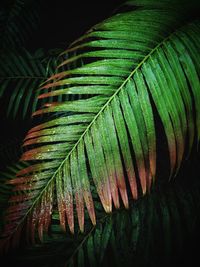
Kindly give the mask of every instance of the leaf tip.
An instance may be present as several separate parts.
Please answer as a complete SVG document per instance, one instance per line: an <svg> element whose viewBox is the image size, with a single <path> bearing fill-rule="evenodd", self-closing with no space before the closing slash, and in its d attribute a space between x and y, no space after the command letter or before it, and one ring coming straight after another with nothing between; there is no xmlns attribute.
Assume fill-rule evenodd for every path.
<svg viewBox="0 0 200 267"><path fill-rule="evenodd" d="M112 205L104 204L103 205L104 209L106 212L107 213L111 213L112 211Z"/></svg>

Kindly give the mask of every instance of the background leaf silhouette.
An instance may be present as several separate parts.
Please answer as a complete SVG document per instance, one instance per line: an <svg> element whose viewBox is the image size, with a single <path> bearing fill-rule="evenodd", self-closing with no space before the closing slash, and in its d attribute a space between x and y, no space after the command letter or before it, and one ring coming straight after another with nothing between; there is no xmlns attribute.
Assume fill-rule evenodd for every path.
<svg viewBox="0 0 200 267"><path fill-rule="evenodd" d="M159 81L159 84L162 85L162 84L166 86L167 85L171 84L171 86L176 84L178 82L173 79L172 80L168 78L173 76L172 72L169 71L171 67L171 69L175 72L173 73L176 74L178 73L182 79L178 80L179 88L180 89L182 89L181 94L178 96L174 95L172 90L169 95L166 94L165 96L167 101L164 103L168 105L169 109L168 111L167 109L168 114L170 114L170 117L173 130L175 134L175 141L174 148L176 147L177 149L176 154L177 152L176 158L176 160L174 156L174 171L177 172L177 170L179 167L183 154L183 147L184 141L182 140L190 140L190 142L187 141L186 144L188 147L185 151L184 153L187 155L192 147L193 137L197 127L195 127L199 125L198 123L198 119L196 122L196 126L192 123L193 119L191 121L191 119L193 116L194 109L195 107L194 103L195 103L194 99L192 95L194 92L194 95L198 96L198 92L199 91L195 89L198 89L198 75L199 71L198 62L198 58L196 58L195 51L199 49L199 45L197 40L198 40L198 36L197 32L198 30L198 28L194 29L194 28L192 29L193 33L190 32L190 38L192 35L192 43L188 38L188 33L189 27L188 29L184 31L184 33L180 31L178 33L176 36L177 38L174 39L180 39L175 41L178 43L178 47L172 49L169 44L170 43L166 43L169 45L165 48L164 53L165 54L162 54L162 51L158 51L163 55L166 55L167 53L168 59L170 59L169 63L170 67L168 70L169 72L169 74L167 74L166 70L164 69L164 65L161 64L162 60L166 58L162 57L158 60L159 65L160 63L162 68L163 66L163 69L161 68L164 74L165 73L167 75L172 75L165 79L167 80L163 79L161 83L161 78L163 78L163 77L160 78L157 72L153 72L156 78L156 81ZM92 50L94 49L95 51L97 45L100 45L100 49L99 47L98 51L103 50L102 48L105 44L105 41L104 43L99 40L100 41L95 43L95 41L96 40L92 39L93 37L90 39L88 39L89 41L89 45L87 42L87 39L85 40L82 41L84 42L83 44L81 40L79 41L74 43L68 52L71 53L71 59L73 62L73 58L75 55L76 59L78 56L78 60L76 60L76 63L74 67L74 64L75 60L72 65L71 62L69 65L70 68L68 68L67 66L66 71L64 74L65 75L69 75L69 79L68 78L68 76L65 77L61 75L63 75L63 73L59 76L60 75L54 76L54 79L58 79L56 80L58 81L54 80L54 85L57 85L56 82L60 82L60 79L66 78L71 82L74 82L73 79L70 81L71 78L77 77L78 78L81 72L82 74L80 75L86 76L84 77L88 76L87 72L90 67L92 69L93 67L93 75L96 75L95 68L95 64L89 64L94 61L94 63L96 59L93 59L93 57L92 53L88 55L87 54L87 45L92 46ZM56 96L56 97L60 95L60 96L65 95L65 93L67 93L66 96L68 96L68 94L67 92L69 92L72 99L70 100L76 101L73 103L80 103L80 104L87 100L88 98L89 100L91 95L93 97L97 96L97 95L101 97L102 94L101 91L98 91L98 94L96 92L93 96L92 94L92 90L89 91L89 94L87 90L90 90L86 87L89 87L88 84L85 84L84 83L84 87L81 83L80 85L78 84L79 85L75 87L82 87L78 89L80 90L78 91L77 89L77 93L74 97L74 92L75 88L73 88L68 85L67 84L66 89L63 95L63 89L58 87L56 88L54 88L52 87L54 91L49 94L51 95L46 95L45 96L43 92L41 98L42 96L43 100L45 104L46 96ZM99 247L100 247L98 242L94 240L100 240L100 235L101 229L98 228L98 224L97 226L97 230L95 230L95 233L97 233L97 235L93 241L92 238L89 238L89 244L87 249L83 248L80 248L80 251L78 251L78 256L76 255L75 261L74 263L79 265L80 266L89 260L90 264L91 262L94 266L95 261L96 263L96 258L91 251L93 251L92 248L94 248L96 243L98 249L97 250L95 253L96 256L96 253L99 254ZM170 211L165 211L165 209L161 207L165 207L165 205L167 201L161 192L160 204L161 203L159 207L158 208L159 213L161 213L161 217L163 216L167 218L165 222L164 221L163 229L164 227L169 234L170 232L170 228L173 233L173 231L178 234L179 233L181 233L179 226L175 231L175 226L174 224L174 229L169 227L168 225L168 221L169 223L171 217L170 216ZM74 110L72 113L68 113L68 110L67 113L62 111L61 113L59 112L55 112L54 117L49 117L49 113L47 117L45 114L44 119L45 123L42 124L42 127L52 127L56 121L60 123L62 123L63 120L64 122L63 118L67 117L71 119L73 114L74 117ZM160 129L158 127L159 123L163 120L160 120L159 116L157 117L158 114L157 113L156 108L153 103L153 100L155 101L156 100L151 98L151 94L150 96L150 102L152 106L153 116L155 120L155 128L158 135L159 132L159 141L157 138L157 148L156 152L158 153L157 156L159 156L160 144L162 145L162 141L161 143L160 139L164 140L163 139L163 135L165 140L165 136L164 131L160 131ZM103 152L106 151L107 155L106 157L105 155L106 163L107 165L112 167L112 160L110 160L109 153L109 143L108 138L102 130L101 134L103 143L102 148ZM92 177L90 172L89 170L88 174L89 179L91 188L91 192L93 197L94 202L94 206L97 213L98 209L99 208L97 208L99 204L98 197L95 192L96 191L92 181ZM187 52L190 57L184 58L184 55L182 58L182 53L178 54L178 57L173 57L175 55L171 52L173 52L173 49L177 51L178 50L181 48L182 49L184 48L182 47L186 47L187 48ZM185 71L185 64L187 61L187 65L188 64L192 62L194 63L193 73L192 75L195 75L195 71L197 71L196 81L194 83L194 80L190 77L192 77L190 71L192 70L190 68L189 71ZM140 119L143 119L141 114L139 111L136 115L136 123L138 123L140 122L141 124L138 124L142 127L139 129L145 129L146 126L145 123L147 120L142 123L141 122L143 121ZM156 9L160 10L160 6L159 4L158 6L155 1L147 1L146 4L141 1L140 3L147 5L147 9L151 9L152 7L152 3L154 4L155 9ZM153 203L150 201L147 205L149 212L146 213L150 215L148 215L144 218L149 218L149 223L153 217L154 219L153 211L151 214L151 205L149 204ZM141 134L141 139L144 140L144 144L143 142L144 147L144 151L147 151L147 146L145 149L145 141L147 145L148 144L147 140L148 140L147 136L146 138L145 135L146 134ZM135 102L131 104L133 105L135 109L141 110L140 103L140 101L133 101ZM189 85L188 89L189 93L188 95L186 90L183 89L185 85L187 88L188 84L188 78L192 85L194 90L192 91ZM75 209L74 209L75 227L76 230L77 228L77 222L78 222L77 218L77 214ZM116 207L118 206L117 199L117 198L113 193L112 199L113 197L113 202L114 202ZM124 247L127 254L127 244L125 236L123 241L122 239L122 243L124 244ZM86 223L85 226L85 230L87 233L87 229L88 215L86 211L85 216ZM145 252L145 254L144 258L148 259L148 254L150 254L150 250L148 248ZM136 181L139 186L139 177L137 171L136 172ZM179 219L179 216L175 216L174 222L178 223ZM87 254L87 250L89 254L90 252L91 257L91 259L88 259L88 255L86 255L85 256L85 251ZM30 142L35 141L34 138L34 134L35 134L34 132L32 137L31 135ZM39 230L39 234L41 238L42 235L42 226ZM148 247L150 246L148 244L152 242L148 241L147 240L147 244L145 241L143 244L145 243L147 248ZM129 146L132 146L130 141L131 141L130 136L129 134L128 139L129 140L130 140L128 143ZM125 153L123 154L120 148L120 157L124 157ZM141 95L137 96L137 94L133 96L135 97L136 95L136 99L140 100ZM151 85L153 88L154 84L148 85L150 84L146 84L146 88L149 88ZM84 93L85 94L82 94L80 89L82 88L82 90L85 86ZM183 111L186 107L186 114L184 115L181 111L181 110ZM135 82L135 80L132 84L130 80L129 86L133 86ZM139 192L138 190L137 194L138 192L140 196L140 190L144 188L144 187L140 189L140 185L138 188ZM53 217L53 218L57 218L57 224L58 222L58 211L56 211L57 217ZM97 259L97 265L101 263L99 262L98 264L98 261L101 257L98 256ZM146 76L150 75L149 69L147 67L148 72L147 72ZM76 167L72 167L75 168L73 172L75 173L73 174L77 174L76 169ZM117 246L117 244L118 244L116 240L112 244ZM134 159L133 163L135 167L137 163ZM57 184L57 188L60 188L60 185L58 181ZM158 178L160 175L160 171L158 167ZM83 155L81 154L81 150L79 150L79 152L78 156ZM79 223L80 225L80 220L82 220L82 219L79 214ZM76 54L73 54L75 50L79 50L78 51L78 53L76 52ZM88 58L88 59L85 60L85 52ZM173 114L174 111L173 108L174 107L176 111L175 113L176 115ZM141 214L143 214L142 207L140 210ZM170 244L170 240L167 240L166 243ZM171 169L171 175L173 170L173 169L172 164ZM181 106L181 101L183 101L184 105ZM153 67L152 63L150 65L149 63L151 69ZM175 64L176 68L173 68L173 64ZM101 73L104 73L103 70L104 69L101 69ZM47 110L49 108L49 104L45 106L47 106ZM196 104L196 109L198 109L198 104ZM47 132L46 130L45 134L49 134L48 130ZM150 169L150 166L147 166L148 164L145 166ZM82 56L83 54L84 56L80 61L80 59ZM174 60L172 65L171 61L172 59ZM105 64L106 70L109 70ZM48 123L49 119L51 123L49 125ZM125 128L127 132L130 129ZM157 160L159 161L163 160L161 158ZM128 189L128 195L131 193ZM118 228L122 227L120 228L124 229L122 228L126 226L121 226ZM170 10L174 8L173 6L169 8L171 9ZM120 226L120 219L119 219L118 222ZM87 81L87 83L91 81L86 79ZM168 131L167 127L166 126L165 130ZM34 128L34 130L38 130L38 128ZM35 167L39 167L39 165L35 165ZM125 170L124 164L123 166L123 170ZM113 61L113 59L110 59L110 62ZM29 145L30 147L34 147L30 144ZM173 200L172 203L175 203L175 200ZM183 210L185 209L182 209L182 214L184 213ZM181 15L181 12L183 11L180 11L179 15ZM195 33L196 34L197 34L197 38L196 39ZM111 48L110 46L108 50L111 50ZM115 164L116 163L116 159L114 159ZM98 214L97 216L97 223L98 221ZM64 222L63 227L65 227L65 223ZM36 242L38 237L36 235ZM185 50L182 50L184 53L185 54ZM90 31L89 33L89 37L91 37L90 35ZM77 101L76 99L82 99ZM176 120L177 117L179 117L180 118ZM125 120L125 126L127 122ZM29 142L29 140L28 140L24 142ZM167 159L166 155L165 153L165 158ZM171 164L172 162L172 156L171 158ZM27 183L27 189L29 185ZM60 210L60 213L62 213L62 210ZM68 55L66 59L67 60L68 60ZM118 118L116 115L115 119L115 121L117 117ZM167 149L165 148L166 151L164 152L167 152ZM19 189L21 185L20 184L18 189ZM147 229L150 229L148 226L147 227ZM181 235L182 234L179 234L179 238ZM169 254L170 254L169 250L171 249L168 249ZM163 5L162 7L162 12L163 10ZM92 57L89 59L90 55ZM60 91L56 89L61 89ZM187 139L189 135L189 137L191 138ZM132 153L132 149L131 152L132 156L133 155ZM169 169L168 168L168 165L167 168L165 170ZM27 192L25 194L27 197ZM176 8L178 7L175 4ZM197 98L196 100L198 101L198 97ZM122 99L123 101L123 98L119 99L121 100ZM166 165L166 162L163 164ZM57 203L55 202L54 202L55 205ZM92 31L94 32L96 29ZM100 51L99 54L100 55L101 55ZM109 96L105 96L105 98L107 97ZM151 169L152 171L152 167L151 165ZM125 199L124 197L124 201L125 203ZM177 246L178 248L178 244L177 242ZM163 92L165 91L160 90ZM88 168L88 165L86 165L87 167ZM65 67L65 66L66 65L62 66ZM100 68L100 66L97 67ZM70 115L71 117L71 118L69 117ZM43 119L42 117L41 121ZM22 185L21 189L23 187ZM189 214L188 211L187 214ZM138 216L134 217L137 218L137 217ZM68 62L69 64L69 61L66 62ZM178 104L177 106L175 105ZM163 117L164 119L164 114ZM43 128L42 131L44 130ZM168 140L169 142L169 137ZM165 142L166 144L166 139ZM159 163L158 166L159 168ZM31 170L30 168L29 171ZM175 204L174 207L176 206ZM48 262L47 265L49 264ZM167 2L166 0L165 2ZM87 33L86 36L87 37ZM86 65L86 69L85 67ZM184 71L182 70L184 69ZM82 72L83 70L83 74ZM71 89L71 93L70 91ZM84 100L85 98L86 100ZM54 103L53 105L55 105ZM72 108L71 106L70 108ZM142 133L142 131L140 132ZM162 155L164 155L163 153ZM88 171L88 169L86 170ZM56 201L56 199L54 200ZM106 251L108 251L107 249ZM156 7L155 5L156 4ZM132 10L132 7L131 8ZM190 25L191 27L191 24ZM98 26L97 27L98 29ZM196 33L195 32L196 30ZM130 53L129 54L130 56ZM105 54L104 55L105 57ZM178 58L178 61L177 59ZM157 65L157 62L156 63ZM116 68L116 65L115 66ZM88 67L89 65L89 68ZM184 65L184 68L183 67ZM140 76L141 78L141 75ZM163 88L164 90L164 87ZM104 92L105 94L105 91ZM55 108L56 110L56 107ZM124 110L123 111L124 113ZM119 130L119 127L118 128ZM37 136L37 133L36 134ZM45 141L45 138L44 139ZM37 146L36 147L37 149ZM87 160L87 157L86 158ZM74 192L73 193L74 195ZM182 196L183 198L183 195ZM121 200L120 201L121 203ZM150 223L149 224L150 226ZM109 227L109 224L108 225ZM123 233L123 230L122 231ZM142 238L141 239L142 241ZM167 245L166 246L167 248ZM167 252L167 249L166 250ZM62 266L62 263L61 264Z"/></svg>

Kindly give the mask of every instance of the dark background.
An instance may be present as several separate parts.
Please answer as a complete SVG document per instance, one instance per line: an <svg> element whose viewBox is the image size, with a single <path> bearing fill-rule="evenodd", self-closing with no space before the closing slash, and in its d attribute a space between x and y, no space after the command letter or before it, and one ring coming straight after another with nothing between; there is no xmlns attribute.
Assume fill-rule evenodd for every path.
<svg viewBox="0 0 200 267"><path fill-rule="evenodd" d="M112 15L114 10L125 1L119 0L97 1L77 1L59 0L54 1L41 1L41 26L40 30L36 34L36 39L31 41L31 46L51 48L57 47L61 43L65 43L66 46L79 37L92 26L106 18Z"/></svg>
<svg viewBox="0 0 200 267"><path fill-rule="evenodd" d="M67 48L69 44L78 38L93 26L110 16L114 13L115 9L119 7L124 1L120 0L98 1L79 1L59 0L53 1L41 0L37 0L39 5L39 17L40 17L38 30L34 32L31 38L27 42L25 46L30 52L34 52L39 48L44 48L47 52L49 49L60 48ZM5 97L0 99L0 118L1 124L0 139L4 141L6 147L8 143L11 151L15 142L18 146L18 140L22 139L31 127L32 121L28 119L23 121L20 116L14 119L10 116L6 116L7 104ZM0 7L5 5L6 6L13 2L11 0L0 0ZM0 149L5 150L4 144L0 144ZM5 164L2 161L2 167L0 163L0 171ZM18 150L19 146L15 149Z"/></svg>
<svg viewBox="0 0 200 267"><path fill-rule="evenodd" d="M73 41L95 24L112 15L114 10L124 1L116 0L111 0L103 2L101 1L73 1L65 0L47 1L43 0L41 3L40 15L41 19L40 23L40 27L37 32L34 33L32 37L28 42L26 46L29 50L34 51L38 48L42 48L49 49L53 48L66 47ZM0 102L1 105L0 110L1 129L0 138L5 140L5 141L14 135L19 136L27 132L28 123L23 121L14 120L11 118L6 118L2 108L4 102ZM194 261L198 259L198 251L199 231L194 239L193 244L189 244L185 253L180 261L180 266L195 266ZM189 168L181 171L192 181L192 176L199 176L199 168ZM192 217L191 222L192 224Z"/></svg>
<svg viewBox="0 0 200 267"><path fill-rule="evenodd" d="M27 42L25 46L28 50L33 52L39 48L49 49L60 48L67 48L69 44L79 37L97 23L112 15L115 9L123 2L122 0L96 1L78 1L58 0L54 1L38 0L40 8L40 17L39 28ZM17 136L23 135L26 131L25 124L29 129L29 122L15 118L14 121L11 117L7 117L5 112L6 108L5 99L0 99L0 113L1 127L0 138L6 140L12 137L14 130ZM0 7L9 4L10 0L5 0L0 3Z"/></svg>
<svg viewBox="0 0 200 267"><path fill-rule="evenodd" d="M32 44L32 47L38 47L53 48L61 46L67 47L70 43L80 36L91 27L97 23L112 15L114 11L125 1L121 0L95 1L70 1L70 5L68 0L59 0L55 1L50 1L47 8L46 1L43 2L41 10L42 14L41 19L41 26L40 31L36 33L37 36ZM191 266L195 266L195 261L199 259L198 254L199 241L200 235L198 230L191 241L191 244L187 244L184 252L179 259L171 262L171 266ZM180 171L181 175L188 178L192 184L194 176L199 176L199 172L200 168L197 168L197 164L193 165L186 162L186 168L182 168ZM195 153L196 146L195 148L193 157L195 162L195 157L200 156ZM191 217L191 224L193 220Z"/></svg>

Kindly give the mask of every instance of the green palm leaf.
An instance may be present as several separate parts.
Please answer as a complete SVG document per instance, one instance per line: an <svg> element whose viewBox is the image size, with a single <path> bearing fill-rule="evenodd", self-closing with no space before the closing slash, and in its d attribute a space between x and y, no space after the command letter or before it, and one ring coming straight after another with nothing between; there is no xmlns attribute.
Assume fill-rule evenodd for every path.
<svg viewBox="0 0 200 267"><path fill-rule="evenodd" d="M28 166L28 164L23 162L21 163L13 164L7 167L4 171L0 170L0 219L1 217L0 224L0 231L2 230L3 222L4 224L3 218L3 214L5 210L5 208L8 204L8 200L9 198L12 194L12 187L13 186L9 185L9 180L13 179L14 176L21 170Z"/></svg>
<svg viewBox="0 0 200 267"><path fill-rule="evenodd" d="M179 184L170 184L168 187L161 190L157 190L150 195L143 198L131 205L128 211L122 209L106 215L99 211L96 213L98 214L97 225L92 227L87 220L85 234L70 235L62 232L59 226L59 216L58 212L54 212L52 216L51 235L46 235L42 244L38 244L24 249L17 252L14 259L8 256L5 258L5 262L14 263L22 267L25 266L58 266L62 267L67 266L122 266L132 266L133 262L137 266L162 266L167 262L171 264L180 257L178 253L183 254L184 250L191 246L190 240L198 227L198 218L193 225L190 218L194 218L199 212L200 205L196 205L200 199L199 182L195 177L191 178L196 181L191 186L191 181L188 181L187 177L180 175L178 178ZM187 189L180 182L187 178ZM187 244L186 248L183 247Z"/></svg>
<svg viewBox="0 0 200 267"><path fill-rule="evenodd" d="M59 212L61 225L64 229L68 223L71 232L74 232L74 204L76 208L80 230L84 231L84 204L94 225L96 222L93 201L90 186L94 184L102 204L106 212L112 212L112 202L117 209L122 201L125 207L129 207L128 194L128 187L134 199L150 190L156 174L156 142L159 137L159 133L155 127L155 113L157 112L163 125L168 144L170 163L170 175L174 175L178 170L185 152L189 153L193 144L195 134L199 142L200 132L200 121L199 43L200 24L199 20L190 21L190 3L186 9L179 8L180 1L176 0L177 4L168 8L168 1L163 1L161 8L153 1L141 1L141 7L123 14L119 14L99 24L74 43L67 52L73 55L62 62L61 66L66 66L66 70L51 77L41 90L53 88L53 92L39 94L40 99L48 97L72 94L79 95L86 94L86 98L62 103L54 102L45 104L43 108L35 112L34 115L49 113L62 113L62 116L39 125L30 130L23 144L31 148L23 154L22 159L33 162L31 166L18 173L18 177L11 182L19 192L19 196L12 196L10 200L11 208L7 212L7 224L4 233L6 245L9 241L14 244L26 222L27 232L34 233L37 227L41 240L44 231L48 231L55 197L56 198ZM71 68L76 61L76 66L80 63L80 67ZM140 6L140 1L133 2ZM187 142L189 149L185 151Z"/></svg>
<svg viewBox="0 0 200 267"><path fill-rule="evenodd" d="M58 63L57 55L46 53L41 49L39 49L34 53L32 54L25 49L18 50L11 50L9 51L5 50L0 56L0 97L9 100L7 104L7 114L15 118L20 115L24 118L36 111L39 107L43 104L42 101L38 101L39 92L38 88L42 82L43 82L51 75L55 73L55 68ZM58 97L53 97L54 101L62 100Z"/></svg>

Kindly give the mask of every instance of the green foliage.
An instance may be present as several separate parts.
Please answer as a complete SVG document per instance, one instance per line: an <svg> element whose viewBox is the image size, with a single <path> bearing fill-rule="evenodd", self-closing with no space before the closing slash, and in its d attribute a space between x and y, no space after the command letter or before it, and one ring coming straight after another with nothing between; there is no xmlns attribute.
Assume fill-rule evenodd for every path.
<svg viewBox="0 0 200 267"><path fill-rule="evenodd" d="M112 202L117 209L120 205L120 196L125 208L129 207L127 181L128 180L133 199L137 199L141 191L144 195L151 187L156 174L156 144L155 111L159 114L167 138L170 162L170 174L174 175L180 167L187 143L189 147L187 154L191 150L195 134L199 142L200 132L200 122L199 59L199 21L188 22L189 18L183 10L176 7L172 9L164 5L162 9L145 7L114 16L96 26L73 44L64 54L72 54L59 66L66 66L66 70L53 75L43 87L44 90L54 88L48 93L41 92L39 99L71 94L76 95L86 94L87 98L70 101L45 103L44 108L37 110L34 115L49 113L63 113L63 116L46 122L31 129L25 139L24 145L31 148L22 155L23 160L36 162L30 167L18 173L18 178L11 181L20 193L20 197L12 196L10 201L15 207L16 215L21 209L25 200L29 200L26 206L15 221L17 228L12 220L13 212L7 212L7 224L4 234L8 242L21 230L27 220L28 232L34 232L36 222L40 239L49 227L54 200L56 197L59 212L61 225L64 230L68 223L71 232L74 232L74 209L73 202L75 201L80 230L84 231L84 205L86 205L92 224L96 225L95 211L90 186L93 182L106 213L112 211ZM71 68L73 63L77 62L75 68ZM156 111L152 108L153 103Z"/></svg>
<svg viewBox="0 0 200 267"><path fill-rule="evenodd" d="M15 118L18 116L19 119L21 113L22 118L29 118L32 113L36 111L42 103L38 100L38 96L40 92L38 88L40 87L41 83L45 81L50 75L54 74L55 68L59 61L56 54L45 53L42 49L38 49L33 55L25 49L17 50L12 50L4 51L0 56L0 97L4 97L5 99L9 99L7 110L7 114ZM58 101L58 98L55 99Z"/></svg>
<svg viewBox="0 0 200 267"><path fill-rule="evenodd" d="M0 232L2 231L2 227L4 223L3 219L2 221L3 215L4 211L5 213L6 208L8 205L8 200L9 198L12 194L12 187L13 186L9 185L9 181L15 177L18 172L26 167L27 167L27 163L17 163L19 164L14 164L7 167L5 171L0 171Z"/></svg>
<svg viewBox="0 0 200 267"><path fill-rule="evenodd" d="M21 266L42 266L60 267L67 266L93 266L123 266L127 267L132 265L139 266L160 266L167 265L172 260L176 261L183 251L188 248L191 241L191 237L195 232L200 218L196 218L193 224L191 224L191 218L194 218L199 212L200 206L195 204L199 203L200 195L200 189L199 182L197 179L193 186L187 182L187 190L184 184L180 185L176 184L163 190L157 190L150 195L142 198L136 203L132 204L129 210L122 209L114 212L108 215L103 214L102 210L98 211L98 218L96 226L92 226L87 219L86 224L86 230L84 234L77 233L76 235L64 234L59 227L59 216L58 212L53 213L51 229L51 234L45 237L42 243L18 252L14 254L15 262ZM179 179L184 179L184 177L179 177ZM11 259L8 263L12 263Z"/></svg>
<svg viewBox="0 0 200 267"><path fill-rule="evenodd" d="M140 266L148 263L151 258L152 267L183 251L182 245L189 241L196 228L199 218L191 225L191 218L199 213L199 183L188 192L185 187L162 185L167 190L159 189L160 181L159 151L163 145L160 140L166 140L168 157L162 153L163 160L170 162L164 172L169 172L169 178L176 176L185 157L189 155L200 137L200 55L200 22L198 18L199 2L175 0L171 5L169 0L135 0L127 2L125 12L116 15L95 26L75 42L59 57L45 53L40 49L33 53L24 48L15 48L22 45L34 26L35 10L29 19L23 16L32 1L15 0L11 10L9 5L0 11L0 18L4 23L1 39L3 48L0 55L0 96L8 100L7 113L15 118L22 114L22 118L29 117L32 112L38 123L28 133L24 141L22 159L26 163L18 164L1 174L0 187L0 207L4 216L4 225L0 241L2 250L6 251L19 245L30 244L27 250L14 252L13 260L23 266L117 266L130 266L134 263ZM21 31L20 23L29 25ZM13 49L4 49L9 46Z"/></svg>

